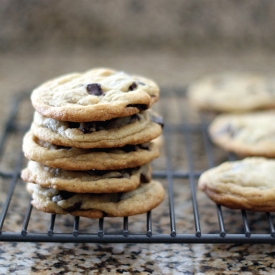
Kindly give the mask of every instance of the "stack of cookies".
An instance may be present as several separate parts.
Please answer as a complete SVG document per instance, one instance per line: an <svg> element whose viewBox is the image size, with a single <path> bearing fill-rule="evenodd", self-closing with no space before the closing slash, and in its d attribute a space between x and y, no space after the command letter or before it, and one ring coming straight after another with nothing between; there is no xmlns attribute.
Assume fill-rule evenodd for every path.
<svg viewBox="0 0 275 275"><path fill-rule="evenodd" d="M164 197L164 191L162 185L152 179L150 162L159 155L159 146L155 140L161 135L163 125L161 117L149 108L159 99L159 88L152 80L139 76L132 76L126 73L103 68L91 70L82 74L74 73L59 77L43 84L32 92L31 99L35 112L30 131L25 135L23 142L23 150L25 155L29 160L27 167L21 173L22 179L27 182L27 189L32 195L32 204L38 209L44 212L98 218L105 216L128 216L147 212L160 204Z"/></svg>

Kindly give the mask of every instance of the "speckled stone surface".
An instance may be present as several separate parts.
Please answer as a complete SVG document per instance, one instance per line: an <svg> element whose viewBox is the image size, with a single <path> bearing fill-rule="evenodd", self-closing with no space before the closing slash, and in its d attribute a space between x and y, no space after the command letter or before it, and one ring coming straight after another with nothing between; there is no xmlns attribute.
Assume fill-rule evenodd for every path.
<svg viewBox="0 0 275 275"><path fill-rule="evenodd" d="M0 242L0 274L200 274L270 274L275 271L274 261L275 245L269 244L144 244L44 243ZM98 63L108 63L113 66L126 68L152 77L163 86L164 95L156 106L156 110L164 116L167 127L183 122L194 123L198 122L199 116L183 98L181 93L175 94L168 87L180 87L206 71L233 68L238 60L219 55L212 55L213 60L206 56L183 56L169 53L152 56L147 52L148 60L147 65L137 62L138 58L129 54L124 57L113 58L101 59ZM12 98L31 87L54 75L58 74L66 69L72 71L88 67L88 62L83 55L73 55L69 63L62 54L57 57L57 65L53 55L39 56L4 57L5 68L0 66L2 77L0 82L2 95L6 94L1 103L2 129L8 115ZM173 179L175 215L177 233L195 233L192 198L188 179ZM154 170L165 170L167 166L167 154L171 154L171 168L176 171L187 171L190 164L188 160L182 132L176 131L165 137L161 155L153 164ZM3 227L3 232L21 232L23 222L30 197L25 190L25 184L18 180ZM201 192L197 191L197 198L202 234L219 233L216 205ZM14 170L21 147L22 132L15 131L10 133L0 160L0 171L8 172ZM152 212L152 234L170 234L169 202L167 195L163 203ZM197 171L208 169L208 162L201 133L195 132L190 136L191 144L190 149L194 158L193 169ZM274 56L267 56L259 54L256 62L249 54L242 56L242 69L252 68L269 73L274 69ZM222 208L226 233L243 233L243 224L240 212ZM47 233L49 226L50 216L33 209L28 228L29 233ZM265 214L248 212L247 215L251 232L256 233L268 234L269 229ZM19 112L16 119L20 127L24 127L32 118L32 110L28 98L20 103ZM70 215L65 216L57 216L54 228L55 233L72 233L74 220ZM146 214L129 218L129 233L146 233ZM123 220L118 218L104 218L104 233L122 234ZM98 229L98 221L80 218L79 233L96 233ZM1 210L5 201L11 179L0 176L0 204ZM214 163L221 163L228 155L218 148L214 148ZM165 63L154 71L152 60L158 60L158 56ZM167 179L160 179L164 186L167 191ZM174 64L178 64L179 70L172 72ZM38 59L43 64L36 72ZM26 69L24 64L29 59ZM135 69L132 64L139 64ZM274 222L274 214L270 215ZM180 60L187 60L182 64Z"/></svg>
<svg viewBox="0 0 275 275"><path fill-rule="evenodd" d="M90 244L52 244L32 243L26 244L12 243L1 246L1 255L0 274L92 274L122 274L126 275L137 274L197 274L195 275L207 274L271 274L274 269L274 247L270 245L203 245L199 244L193 245L176 244L172 245L153 244L143 244L139 245L133 244L106 244L102 245Z"/></svg>

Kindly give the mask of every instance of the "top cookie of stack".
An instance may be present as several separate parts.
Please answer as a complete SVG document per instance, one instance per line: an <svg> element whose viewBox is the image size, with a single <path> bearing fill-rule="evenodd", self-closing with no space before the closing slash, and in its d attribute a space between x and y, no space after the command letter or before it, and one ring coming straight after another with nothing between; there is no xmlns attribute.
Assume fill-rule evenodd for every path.
<svg viewBox="0 0 275 275"><path fill-rule="evenodd" d="M35 112L31 130L24 136L23 149L26 157L30 160L27 168L22 171L22 179L28 182L27 189L33 196L33 205L43 211L53 213L80 215L91 217L112 216L123 216L137 214L149 211L163 200L164 192L160 183L151 180L151 173L150 162L159 155L159 147L153 140L162 133L162 121L160 117L148 109L159 99L159 88L155 82L140 76L131 76L125 73L103 68L98 68L86 72L82 74L74 73L59 77L43 84L32 92L31 99ZM107 193L113 193L108 198ZM117 193L123 192L123 196ZM92 204L96 201L97 205Z"/></svg>
<svg viewBox="0 0 275 275"><path fill-rule="evenodd" d="M102 121L109 120L113 118L129 116L151 107L159 98L159 89L155 82L140 76L132 76L123 72L119 72L109 69L100 68L88 71L82 74L76 73L65 75L45 83L33 91L31 98L32 103L37 112L45 116L64 121L78 122L97 121Z"/></svg>

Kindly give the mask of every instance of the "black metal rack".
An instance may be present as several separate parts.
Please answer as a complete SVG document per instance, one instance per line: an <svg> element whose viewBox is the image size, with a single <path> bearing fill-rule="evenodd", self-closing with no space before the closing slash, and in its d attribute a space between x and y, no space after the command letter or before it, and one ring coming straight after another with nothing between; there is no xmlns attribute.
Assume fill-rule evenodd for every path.
<svg viewBox="0 0 275 275"><path fill-rule="evenodd" d="M29 199L24 201L25 205L22 210L25 208L20 224L22 230L4 230L5 222L11 218L12 214L8 215L10 206L16 186L25 184L20 179L20 173L24 157L20 149L18 152L13 171L8 172L3 170L0 173L1 178L7 181L5 198L1 204L0 229L0 241L27 242L60 242L89 243L271 243L275 244L275 232L271 213L265 213L266 218L265 225L268 229L266 233L255 233L251 231L246 211L232 211L233 215L241 215L242 222L241 227L241 232L233 233L225 229L225 224L223 216L223 210L221 206L217 205L210 210L209 216L216 216L218 227L205 233L201 228L200 216L198 205L196 186L197 180L202 172L195 167L196 160L190 144L197 142L192 139L193 132L199 135L203 145L204 151L199 154L203 154L209 167L215 166L215 159L212 145L207 134L207 130L208 122L204 115L199 114L199 123L190 123L180 115L180 122L175 124L168 122L165 126L163 133L164 137L165 163L165 169L154 169L153 177L166 183L167 198L165 208L169 208L169 222L164 230L169 232L162 232L162 228L154 231L154 220L152 216L155 210L143 215L146 216L144 223L144 232L137 233L133 230L129 230L129 217L121 218L121 228L115 233L109 233L104 229L106 223L104 218L97 220L97 232L81 232L79 217L74 217L73 223L69 233L55 231L55 227L57 215L44 214L43 218L48 221L48 229L42 232L28 230L32 215L33 209ZM176 208L174 200L175 192L175 180L186 180L189 184L190 197L193 219L194 229L192 232L184 233L178 231L176 221L177 219L175 211ZM29 94L25 94L15 100L8 118L4 126L0 143L0 156L2 162L3 152L10 135L23 135L29 125L29 121L22 125L17 122L18 118L18 111L22 102L28 98ZM187 165L187 169L174 169L172 164L173 154L171 147L173 133L176 133L183 137L184 142L182 144L186 156L185 161ZM184 91L180 89L173 91L173 95L178 101L184 97ZM161 111L164 117L168 116L171 109L165 108L163 103ZM171 91L163 94L163 102L171 97ZM229 153L228 158L232 160L236 157ZM212 212L216 207L216 214ZM170 225L170 229L166 228Z"/></svg>

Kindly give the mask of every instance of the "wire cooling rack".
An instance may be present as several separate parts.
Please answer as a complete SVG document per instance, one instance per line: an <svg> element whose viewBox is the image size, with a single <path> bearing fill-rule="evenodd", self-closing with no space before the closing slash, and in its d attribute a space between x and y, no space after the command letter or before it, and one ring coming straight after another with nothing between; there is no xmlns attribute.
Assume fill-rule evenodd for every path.
<svg viewBox="0 0 275 275"><path fill-rule="evenodd" d="M25 242L36 242L109 243L275 243L275 232L271 213L252 213L240 210L229 210L215 204L197 189L197 180L203 171L218 164L223 161L237 159L234 155L226 153L212 145L207 133L207 128L212 116L208 114L198 114L190 107L186 101L184 89L164 90L157 109L164 117L166 122L163 132L163 151L160 159L153 163L153 178L163 182L167 195L165 201L157 208L130 221L133 217L113 218L104 218L90 221L85 218L73 217L69 215L57 215L42 213L33 208L30 202L30 196L24 189L25 184L20 178L20 172L26 161L21 150L21 144L23 135L28 128L32 117L29 93L24 94L15 100L10 109L10 113L4 125L0 142L0 159L1 192L0 241ZM82 229L82 219L86 220Z"/></svg>

